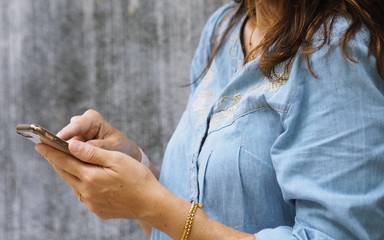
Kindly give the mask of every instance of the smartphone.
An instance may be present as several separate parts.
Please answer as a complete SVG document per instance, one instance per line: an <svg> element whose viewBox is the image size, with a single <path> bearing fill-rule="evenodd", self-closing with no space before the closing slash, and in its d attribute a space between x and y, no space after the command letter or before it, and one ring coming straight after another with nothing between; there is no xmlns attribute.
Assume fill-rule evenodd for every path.
<svg viewBox="0 0 384 240"><path fill-rule="evenodd" d="M57 136L46 129L36 124L17 124L16 129L17 133L37 144L38 143L43 143L53 147L61 151L66 153L71 154L68 149L68 143L58 137Z"/></svg>

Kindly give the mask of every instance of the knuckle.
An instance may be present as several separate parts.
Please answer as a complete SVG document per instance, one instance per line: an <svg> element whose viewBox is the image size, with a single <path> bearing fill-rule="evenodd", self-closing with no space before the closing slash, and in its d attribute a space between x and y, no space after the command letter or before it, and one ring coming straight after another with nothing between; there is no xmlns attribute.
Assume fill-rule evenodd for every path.
<svg viewBox="0 0 384 240"><path fill-rule="evenodd" d="M90 202L87 206L88 210L92 212L98 216L100 218L104 220L107 220L112 218L104 211L96 205L91 203Z"/></svg>
<svg viewBox="0 0 384 240"><path fill-rule="evenodd" d="M81 116L74 116L70 119L70 123L74 123L78 121L80 117Z"/></svg>
<svg viewBox="0 0 384 240"><path fill-rule="evenodd" d="M92 196L87 192L82 192L81 194L83 202L91 203L92 201Z"/></svg>
<svg viewBox="0 0 384 240"><path fill-rule="evenodd" d="M93 109L89 109L82 115L92 117L99 117L100 115L101 114L97 111Z"/></svg>
<svg viewBox="0 0 384 240"><path fill-rule="evenodd" d="M91 186L93 182L94 183L96 181L96 177L93 173L89 172L85 173L81 176L82 183L83 182L85 185L90 186Z"/></svg>
<svg viewBox="0 0 384 240"><path fill-rule="evenodd" d="M40 153L44 158L48 160L52 160L54 155L53 154L53 153L50 147L48 146L43 145L45 144L41 144Z"/></svg>
<svg viewBox="0 0 384 240"><path fill-rule="evenodd" d="M41 152L41 154L45 159L49 160L50 158L50 154L49 150L45 149L44 148Z"/></svg>
<svg viewBox="0 0 384 240"><path fill-rule="evenodd" d="M97 214L98 217L104 220L108 220L113 218L110 216L110 215L103 211L99 211Z"/></svg>
<svg viewBox="0 0 384 240"><path fill-rule="evenodd" d="M92 212L96 213L100 211L97 206L91 203L88 203L87 206L88 210Z"/></svg>
<svg viewBox="0 0 384 240"><path fill-rule="evenodd" d="M106 220L111 219L109 217L102 212L98 213L96 213L98 217L102 219L102 220Z"/></svg>
<svg viewBox="0 0 384 240"><path fill-rule="evenodd" d="M81 116L75 116L71 118L70 121L69 125L67 127L76 133L78 133L79 132L81 128L82 122L83 121Z"/></svg>
<svg viewBox="0 0 384 240"><path fill-rule="evenodd" d="M97 158L97 154L96 149L95 147L89 147L86 151L86 152L87 159L95 159Z"/></svg>

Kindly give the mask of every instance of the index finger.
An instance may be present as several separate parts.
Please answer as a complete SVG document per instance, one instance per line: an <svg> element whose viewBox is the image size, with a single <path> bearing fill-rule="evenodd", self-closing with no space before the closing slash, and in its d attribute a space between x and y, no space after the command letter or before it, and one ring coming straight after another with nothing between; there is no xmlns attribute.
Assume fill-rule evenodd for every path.
<svg viewBox="0 0 384 240"><path fill-rule="evenodd" d="M70 123L56 135L64 140L68 140L75 137L79 137L85 141L93 139L97 136L104 120L102 116L97 112L93 110L87 110L83 115L79 116L72 117Z"/></svg>
<svg viewBox="0 0 384 240"><path fill-rule="evenodd" d="M54 165L59 169L60 169L77 178L80 179L81 175L80 171L85 165L89 165L87 163L83 162L68 154L62 152L45 144L36 144L35 146L35 150L45 158L50 164Z"/></svg>

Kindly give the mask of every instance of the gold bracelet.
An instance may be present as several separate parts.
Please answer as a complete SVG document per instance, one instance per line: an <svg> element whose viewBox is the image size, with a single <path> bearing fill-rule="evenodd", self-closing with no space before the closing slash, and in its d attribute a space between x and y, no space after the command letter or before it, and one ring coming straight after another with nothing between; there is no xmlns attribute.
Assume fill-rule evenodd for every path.
<svg viewBox="0 0 384 240"><path fill-rule="evenodd" d="M203 206L203 204L195 203L197 202L192 201L191 207L188 214L186 222L181 239L182 240L187 240L190 234L192 227L192 225L197 208L202 208Z"/></svg>

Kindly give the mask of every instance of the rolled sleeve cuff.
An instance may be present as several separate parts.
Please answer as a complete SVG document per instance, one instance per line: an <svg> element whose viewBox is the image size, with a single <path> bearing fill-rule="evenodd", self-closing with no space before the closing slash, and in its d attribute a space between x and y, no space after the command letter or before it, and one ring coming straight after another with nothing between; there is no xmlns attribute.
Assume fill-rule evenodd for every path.
<svg viewBox="0 0 384 240"><path fill-rule="evenodd" d="M147 156L142 150L140 147L139 149L141 153L142 159L141 157L141 162L144 166L149 167L151 163L150 162L149 158Z"/></svg>

